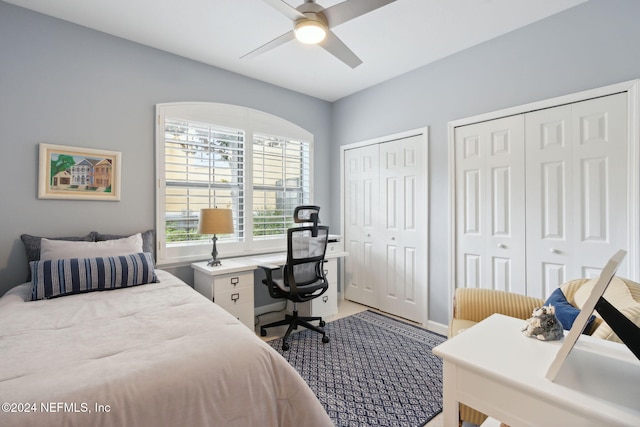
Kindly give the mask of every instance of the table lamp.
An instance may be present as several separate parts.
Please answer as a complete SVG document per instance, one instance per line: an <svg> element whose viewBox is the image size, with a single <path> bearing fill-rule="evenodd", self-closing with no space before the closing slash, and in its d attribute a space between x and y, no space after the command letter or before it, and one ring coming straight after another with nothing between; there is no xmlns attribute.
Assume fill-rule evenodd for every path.
<svg viewBox="0 0 640 427"><path fill-rule="evenodd" d="M218 252L216 246L217 237L216 234L228 234L234 232L232 213L231 209L207 208L202 210L201 208L198 229L198 234L213 234L212 242L213 240L212 258L207 265L210 266L220 266L221 262L217 258Z"/></svg>

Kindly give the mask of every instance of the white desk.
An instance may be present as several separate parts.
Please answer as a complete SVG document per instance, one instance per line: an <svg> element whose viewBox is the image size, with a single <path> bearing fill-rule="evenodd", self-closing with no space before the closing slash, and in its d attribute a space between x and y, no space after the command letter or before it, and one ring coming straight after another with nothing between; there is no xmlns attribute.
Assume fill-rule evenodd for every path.
<svg viewBox="0 0 640 427"><path fill-rule="evenodd" d="M525 321L497 314L490 317L434 348L433 352L444 359L444 427L457 426L459 402L464 403L512 427L527 426L640 426L640 362L625 345L585 336L580 338L562 368L555 382L548 381L545 377L546 372L563 341L546 342L524 336L519 330Z"/></svg>
<svg viewBox="0 0 640 427"><path fill-rule="evenodd" d="M254 271L261 265L269 264L282 265L286 262L286 252L221 259L222 265L214 267L208 266L206 261L191 264L194 271L194 289L230 312L252 330L254 330ZM342 245L329 243L325 257L325 271L330 287L323 296L299 305L298 310L301 316L327 316L337 312L337 285L338 277L337 258L349 255L342 250Z"/></svg>

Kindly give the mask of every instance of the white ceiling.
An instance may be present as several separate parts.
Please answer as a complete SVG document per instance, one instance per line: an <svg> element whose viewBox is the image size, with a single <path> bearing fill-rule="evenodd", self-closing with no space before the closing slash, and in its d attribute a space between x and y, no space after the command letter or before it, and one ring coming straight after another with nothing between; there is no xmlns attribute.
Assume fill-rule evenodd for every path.
<svg viewBox="0 0 640 427"><path fill-rule="evenodd" d="M239 59L243 55L293 28L292 22L263 0L3 0L7 2L110 34L322 99L333 101L562 11L588 0L399 0L365 15L333 28L337 36L363 60L363 64L353 70L319 47L305 45L292 41L252 59ZM343 0L317 0L325 9ZM304 0L285 0L295 8Z"/></svg>

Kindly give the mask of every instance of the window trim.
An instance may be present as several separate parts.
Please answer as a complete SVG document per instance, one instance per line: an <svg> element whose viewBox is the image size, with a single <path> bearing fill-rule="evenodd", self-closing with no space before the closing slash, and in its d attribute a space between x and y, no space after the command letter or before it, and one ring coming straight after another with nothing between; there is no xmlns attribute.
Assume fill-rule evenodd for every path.
<svg viewBox="0 0 640 427"><path fill-rule="evenodd" d="M156 103L156 134L155 139L156 161L156 204L155 208L156 226L156 264L163 266L179 265L206 259L211 253L211 243L195 243L173 250L167 251L165 230L165 148L164 129L165 117L176 117L233 128L245 130L245 158L244 167L248 174L246 182L246 190L253 192L253 134L260 133L309 142L309 201L313 204L314 196L314 139L312 133L282 118L269 113L245 107L228 104L205 102ZM277 239L253 240L241 242L218 242L218 249L222 259L230 257L277 252L286 250L286 237ZM249 194L245 199L245 236L249 237L253 236L253 221L246 217L253 213L253 197Z"/></svg>

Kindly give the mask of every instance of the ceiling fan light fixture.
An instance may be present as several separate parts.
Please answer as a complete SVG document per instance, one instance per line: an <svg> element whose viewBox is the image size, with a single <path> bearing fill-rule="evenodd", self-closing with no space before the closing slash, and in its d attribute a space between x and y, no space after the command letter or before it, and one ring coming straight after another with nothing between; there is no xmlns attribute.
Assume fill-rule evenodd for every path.
<svg viewBox="0 0 640 427"><path fill-rule="evenodd" d="M302 20L296 23L294 30L296 39L305 44L315 44L319 43L325 39L327 32L327 27L320 22L308 19L310 20Z"/></svg>

